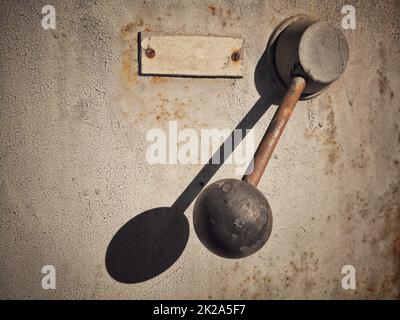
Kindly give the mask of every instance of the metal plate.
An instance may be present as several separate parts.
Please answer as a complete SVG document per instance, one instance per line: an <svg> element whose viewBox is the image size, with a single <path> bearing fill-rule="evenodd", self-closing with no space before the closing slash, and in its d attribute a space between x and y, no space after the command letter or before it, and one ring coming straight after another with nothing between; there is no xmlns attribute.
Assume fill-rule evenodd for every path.
<svg viewBox="0 0 400 320"><path fill-rule="evenodd" d="M139 66L140 74L145 75L181 76L194 77L217 77L238 78L243 77L243 50L244 42L243 38L207 36L174 35L159 33L141 33L139 39Z"/></svg>

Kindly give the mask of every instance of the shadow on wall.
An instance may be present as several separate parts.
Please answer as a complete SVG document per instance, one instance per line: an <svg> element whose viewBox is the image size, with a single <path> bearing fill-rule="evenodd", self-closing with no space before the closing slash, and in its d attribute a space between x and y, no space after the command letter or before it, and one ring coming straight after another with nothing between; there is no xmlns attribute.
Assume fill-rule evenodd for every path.
<svg viewBox="0 0 400 320"><path fill-rule="evenodd" d="M126 223L113 237L107 249L105 262L108 273L116 280L123 283L137 283L149 280L163 273L177 261L185 248L189 237L189 223L184 213L197 196L222 165L223 161L219 164L211 164L211 158L177 199L171 207L163 207L151 209L137 215ZM246 134L246 128L251 130L272 104L279 104L285 90L275 70L273 60L274 42L268 44L266 49L256 67L254 79L260 98L236 127L235 130L242 130L242 140ZM224 142L216 152L220 154L220 159L224 159ZM240 141L234 141L233 132L229 138L236 144L229 151L233 151Z"/></svg>

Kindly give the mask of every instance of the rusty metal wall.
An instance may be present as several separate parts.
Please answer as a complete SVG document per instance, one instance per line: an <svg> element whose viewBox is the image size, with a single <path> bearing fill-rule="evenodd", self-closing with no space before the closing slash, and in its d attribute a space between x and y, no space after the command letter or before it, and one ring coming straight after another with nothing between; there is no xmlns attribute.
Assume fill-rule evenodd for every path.
<svg viewBox="0 0 400 320"><path fill-rule="evenodd" d="M400 154L399 1L296 1L282 0L250 1L240 0L206 1L56 1L50 3L56 8L56 30L44 30L41 25L43 1L0 1L0 76L0 298L136 298L242 298L246 299L307 298L399 298L400 218ZM276 25L289 16L300 13L312 14L340 26L344 4L352 4L356 9L357 29L343 31L349 43L350 61L344 75L319 97L299 103L258 188L267 196L273 211L274 223L271 238L263 249L249 258L238 260L221 259L208 252L195 236L191 219L193 203L185 212L190 228L188 242L181 256L170 268L145 282L129 284L116 281L105 268L106 252L112 238L125 223L137 215L150 209L172 205L201 170L202 165L149 165L145 160L147 132L152 128L167 128L169 121L176 120L181 128L233 128L252 110L247 124L253 124L258 142L277 107L264 105L262 97L267 90L255 74L269 37ZM137 34L142 31L239 36L245 38L244 75L243 79L204 79L143 77L137 76ZM43 265L52 265L56 268L57 290L44 290L41 286ZM341 285L343 265L353 265L356 269L357 289L345 291ZM211 181L234 176L233 166L225 165L212 177Z"/></svg>

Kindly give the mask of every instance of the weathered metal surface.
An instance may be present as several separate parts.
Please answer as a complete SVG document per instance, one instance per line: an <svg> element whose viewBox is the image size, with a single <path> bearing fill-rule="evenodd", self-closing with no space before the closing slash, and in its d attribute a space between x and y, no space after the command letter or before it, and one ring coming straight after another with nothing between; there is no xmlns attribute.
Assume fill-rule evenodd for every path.
<svg viewBox="0 0 400 320"><path fill-rule="evenodd" d="M251 174L243 176L243 180L256 186L257 186L269 161L283 131L291 115L293 110L303 91L306 85L306 81L301 77L294 77L287 93L284 98L282 104L279 106L258 147L254 157L254 168Z"/></svg>
<svg viewBox="0 0 400 320"><path fill-rule="evenodd" d="M198 198L195 204L193 215L195 231L200 240L209 250L218 255L227 258L242 258L250 255L256 252L265 244L269 237L272 229L272 212L267 200L265 197L257 188L250 184L236 179L224 179L213 183L206 188Z"/></svg>
<svg viewBox="0 0 400 320"><path fill-rule="evenodd" d="M158 33L145 33L140 34L140 54L139 65L141 75L148 75L180 76L203 77L231 77L238 78L243 77L243 48L244 42L243 38L207 36L178 35Z"/></svg>
<svg viewBox="0 0 400 320"><path fill-rule="evenodd" d="M400 292L400 116L400 58L398 1L350 1L356 6L357 30L343 30L351 49L349 65L342 77L318 98L299 104L258 186L274 210L274 230L265 246L250 258L237 260L219 258L202 247L192 229L184 253L169 269L141 284L127 285L114 280L106 266L106 248L116 240L122 256L116 276L126 261L127 273L134 278L160 270L162 265L147 265L153 251L144 258L130 248L135 244L145 246L142 236L146 233L153 242L147 248L158 250L161 238L151 238L157 225L159 237L165 229L166 244L180 249L182 233L176 239L179 221L171 232L168 228L176 221L159 219L152 209L175 202L188 204L197 193L205 176L216 181L234 174L233 165L225 164L214 174L215 165L149 165L146 161L146 133L153 128L167 128L170 120L177 119L179 128L191 128L200 134L202 128L253 128L257 137L264 132L274 107L267 108L271 93L269 65L262 59L270 33L278 23L295 12L305 12L341 26L341 4L335 1L285 0L219 0L206 2L197 0L141 1L69 1L53 0L57 15L57 30L44 30L41 25L40 9L46 1L0 1L1 31L0 140L0 226L0 299L353 299L398 299ZM241 35L246 41L244 75L242 80L138 77L138 33L147 30L199 34ZM41 268L48 264L56 266L57 290L43 290ZM343 290L341 268L349 264L356 267L357 290ZM191 205L184 213L191 219Z"/></svg>

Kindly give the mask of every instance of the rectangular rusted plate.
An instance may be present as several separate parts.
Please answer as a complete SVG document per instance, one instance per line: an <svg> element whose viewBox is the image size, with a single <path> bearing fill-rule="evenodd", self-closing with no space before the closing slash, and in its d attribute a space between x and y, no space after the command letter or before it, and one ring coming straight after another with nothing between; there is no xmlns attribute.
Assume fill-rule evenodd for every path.
<svg viewBox="0 0 400 320"><path fill-rule="evenodd" d="M244 40L241 38L218 36L203 36L175 35L160 33L150 33L144 32L140 34L139 65L140 74L145 75L181 76L196 77L218 77L239 78L243 76L243 52Z"/></svg>

